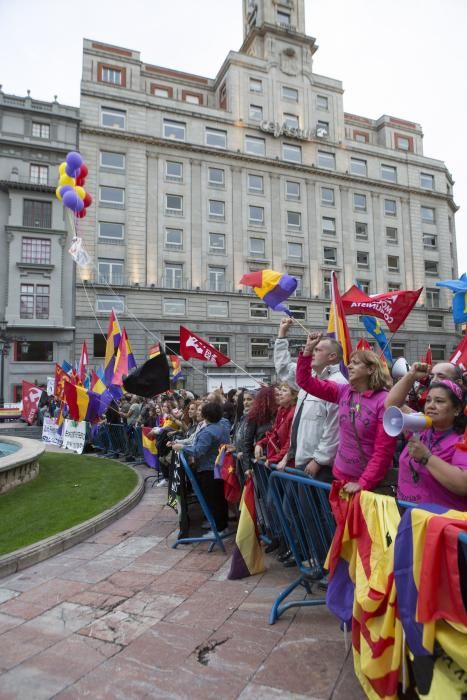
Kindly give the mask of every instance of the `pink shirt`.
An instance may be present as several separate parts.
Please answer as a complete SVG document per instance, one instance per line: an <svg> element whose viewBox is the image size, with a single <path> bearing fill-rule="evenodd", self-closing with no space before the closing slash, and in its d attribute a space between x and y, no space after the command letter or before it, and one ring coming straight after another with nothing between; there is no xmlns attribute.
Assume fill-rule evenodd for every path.
<svg viewBox="0 0 467 700"><path fill-rule="evenodd" d="M435 504L462 511L467 511L467 497L454 494L448 490L432 476L427 467L410 458L407 445L402 452L399 460L398 499L421 504ZM464 470L467 469L467 452L456 448L456 443L461 442L462 436L452 431L438 432L434 430L426 430L419 435L421 440L435 456L452 465Z"/></svg>
<svg viewBox="0 0 467 700"><path fill-rule="evenodd" d="M336 478L351 481L357 481L365 490L371 490L382 481L391 465L397 440L386 435L383 428L382 419L384 412L384 403L388 393L386 390L358 392L348 384L339 384L329 380L325 381L311 376L311 356L304 357L300 352L297 365L297 384L308 393L330 402L337 403L339 407L339 444L332 472Z"/></svg>

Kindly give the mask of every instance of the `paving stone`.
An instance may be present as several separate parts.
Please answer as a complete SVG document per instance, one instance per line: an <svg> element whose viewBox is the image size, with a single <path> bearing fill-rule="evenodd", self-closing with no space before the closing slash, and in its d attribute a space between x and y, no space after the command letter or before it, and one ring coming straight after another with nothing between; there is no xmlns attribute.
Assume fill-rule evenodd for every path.
<svg viewBox="0 0 467 700"><path fill-rule="evenodd" d="M10 615L0 612L0 636L4 632L23 623L25 620L24 618L17 616Z"/></svg>
<svg viewBox="0 0 467 700"><path fill-rule="evenodd" d="M151 584L156 580L156 576L152 574L148 574L132 571L118 571L107 579L106 583L113 585L118 588L131 591L135 593L145 588Z"/></svg>
<svg viewBox="0 0 467 700"><path fill-rule="evenodd" d="M92 561L87 561L82 565L80 567L66 573L65 578L71 581L75 581L85 583L96 583L105 579L106 579L113 574L119 569L118 563L118 559L111 559L103 560L96 559Z"/></svg>
<svg viewBox="0 0 467 700"><path fill-rule="evenodd" d="M76 603L80 605L88 606L96 610L97 609L108 612L113 609L126 600L126 596L116 596L88 590L77 594L69 598L69 602Z"/></svg>
<svg viewBox="0 0 467 700"><path fill-rule="evenodd" d="M366 696L354 672L353 659L351 650L348 655L344 666L337 682L334 692L332 696L332 700L364 700Z"/></svg>
<svg viewBox="0 0 467 700"><path fill-rule="evenodd" d="M177 607L184 601L183 597L175 595L170 595L158 594L148 591L142 591L128 599L118 606L118 610L136 615L139 617L149 617L153 619L153 623L164 618L169 613Z"/></svg>
<svg viewBox="0 0 467 700"><path fill-rule="evenodd" d="M120 658L132 661L136 664L146 665L164 669L177 668L191 655L200 644L208 639L210 631L200 628L194 628L162 621L153 626L134 641L129 644L120 654Z"/></svg>
<svg viewBox="0 0 467 700"><path fill-rule="evenodd" d="M259 685L255 683L249 683L239 696L237 700L273 700L276 698L279 700L317 700L311 696L287 692L282 689L273 688L268 686Z"/></svg>
<svg viewBox="0 0 467 700"><path fill-rule="evenodd" d="M5 588L0 588L0 604L1 604L18 596L20 592Z"/></svg>
<svg viewBox="0 0 467 700"><path fill-rule="evenodd" d="M0 669L4 670L8 670L48 647L57 642L57 638L47 634L43 634L36 629L29 627L25 624L13 628L7 631L0 636Z"/></svg>
<svg viewBox="0 0 467 700"><path fill-rule="evenodd" d="M147 629L154 624L154 619L150 617L142 617L121 611L115 610L94 621L94 622L80 630L80 634L116 644L126 645L139 636Z"/></svg>
<svg viewBox="0 0 467 700"><path fill-rule="evenodd" d="M23 627L37 631L42 634L59 638L63 638L84 627L91 621L95 619L95 612L91 607L79 605L74 603L64 602L25 623Z"/></svg>
<svg viewBox="0 0 467 700"><path fill-rule="evenodd" d="M93 559L109 549L109 545L104 543L98 543L91 541L85 541L65 551L61 557L66 558Z"/></svg>
<svg viewBox="0 0 467 700"><path fill-rule="evenodd" d="M199 572L188 572L175 569L170 570L158 577L147 589L149 593L172 593L179 596L188 597L209 579L209 573L201 571Z"/></svg>
<svg viewBox="0 0 467 700"><path fill-rule="evenodd" d="M154 547L162 541L163 537L138 537L134 536L128 538L123 542L108 549L100 557L100 559L104 559L108 557L123 557L133 559L135 559Z"/></svg>

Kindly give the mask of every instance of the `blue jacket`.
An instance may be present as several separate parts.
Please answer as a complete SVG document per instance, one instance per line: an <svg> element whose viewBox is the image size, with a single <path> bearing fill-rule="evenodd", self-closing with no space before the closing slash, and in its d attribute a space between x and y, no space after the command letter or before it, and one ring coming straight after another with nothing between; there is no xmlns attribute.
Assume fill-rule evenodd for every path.
<svg viewBox="0 0 467 700"><path fill-rule="evenodd" d="M219 448L221 444L226 444L230 442L230 422L223 417L218 423L209 423L196 434L193 445L184 445L184 453L195 458L197 472L206 471L213 471Z"/></svg>

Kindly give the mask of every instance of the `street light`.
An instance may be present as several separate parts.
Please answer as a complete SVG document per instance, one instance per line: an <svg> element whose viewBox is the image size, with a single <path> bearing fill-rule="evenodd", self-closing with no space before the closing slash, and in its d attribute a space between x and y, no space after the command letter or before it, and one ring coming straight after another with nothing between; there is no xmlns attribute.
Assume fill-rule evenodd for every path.
<svg viewBox="0 0 467 700"><path fill-rule="evenodd" d="M29 343L24 338L14 337L9 337L7 334L7 328L8 324L6 320L2 320L0 323L0 407L4 408L4 378L5 360L8 356L11 348L11 342L21 342L21 349L22 353L27 354L29 347Z"/></svg>

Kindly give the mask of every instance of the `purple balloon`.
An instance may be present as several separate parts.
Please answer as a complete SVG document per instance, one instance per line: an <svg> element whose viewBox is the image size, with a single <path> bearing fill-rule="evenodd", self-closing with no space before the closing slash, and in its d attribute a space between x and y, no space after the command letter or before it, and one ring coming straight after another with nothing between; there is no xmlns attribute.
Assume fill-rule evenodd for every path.
<svg viewBox="0 0 467 700"><path fill-rule="evenodd" d="M70 177L75 178L76 176L76 172L77 172L75 168L70 166L71 165L67 164L65 170L66 174Z"/></svg>
<svg viewBox="0 0 467 700"><path fill-rule="evenodd" d="M68 173L68 166L72 171L79 170L83 161L82 157L81 157L80 153L72 151L68 153L66 157L67 169L67 175Z"/></svg>
<svg viewBox="0 0 467 700"><path fill-rule="evenodd" d="M82 199L77 195L78 198L75 206L74 211L78 213L84 209L84 203Z"/></svg>
<svg viewBox="0 0 467 700"><path fill-rule="evenodd" d="M74 191L73 187L69 185L65 185L65 186L60 187L59 191L63 202L63 198L66 193L66 192L70 191L74 192Z"/></svg>
<svg viewBox="0 0 467 700"><path fill-rule="evenodd" d="M68 208L73 211L77 211L78 203L78 199L81 203L81 200L73 189L74 188L69 188L72 190L66 192L62 199L64 205Z"/></svg>

